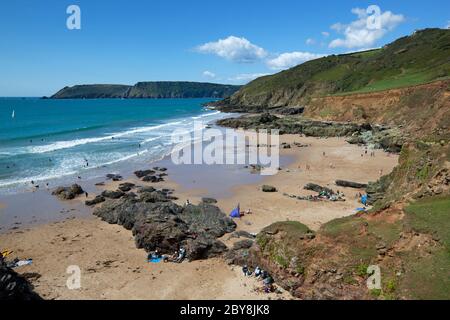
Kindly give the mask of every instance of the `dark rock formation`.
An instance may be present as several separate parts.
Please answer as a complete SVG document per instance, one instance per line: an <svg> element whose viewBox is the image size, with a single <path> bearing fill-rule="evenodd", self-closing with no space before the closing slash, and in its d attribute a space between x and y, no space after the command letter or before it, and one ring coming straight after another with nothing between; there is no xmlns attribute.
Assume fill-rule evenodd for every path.
<svg viewBox="0 0 450 320"><path fill-rule="evenodd" d="M7 264L0 257L0 301L9 300L40 300L42 299L38 294L33 291L33 285L26 279L15 272L15 271L5 265Z"/></svg>
<svg viewBox="0 0 450 320"><path fill-rule="evenodd" d="M342 180L336 180L335 182L337 186L346 187L354 188L358 189L362 189L367 187L367 184L365 184L354 182Z"/></svg>
<svg viewBox="0 0 450 320"><path fill-rule="evenodd" d="M56 195L59 199L64 200L69 200L73 199L77 196L84 193L84 192L80 185L76 184L71 185L73 186L67 187L57 187L52 193L52 195Z"/></svg>
<svg viewBox="0 0 450 320"><path fill-rule="evenodd" d="M319 185L313 183L309 183L303 187L305 188L303 189L307 190L314 191L318 193L322 193L323 192L329 194L334 194L334 192L332 189L325 187L323 187Z"/></svg>
<svg viewBox="0 0 450 320"><path fill-rule="evenodd" d="M277 189L275 187L268 185L263 185L262 187L262 191L265 192L270 193L277 192Z"/></svg>
<svg viewBox="0 0 450 320"><path fill-rule="evenodd" d="M122 197L126 194L125 193L119 190L114 191L110 190L106 190L102 192L101 196L106 197L104 198L117 199Z"/></svg>
<svg viewBox="0 0 450 320"><path fill-rule="evenodd" d="M226 251L226 246L217 239L227 233L234 231L237 225L217 207L209 203L202 202L198 206L190 205L182 207L171 201L170 190L164 191L146 187L139 190L139 198L123 197L119 199L108 200L101 206L94 209L94 214L109 223L121 225L127 229L132 230L137 247L150 251L158 249L162 254L172 254L181 247L186 248L186 256L188 260L202 259L218 255Z"/></svg>
<svg viewBox="0 0 450 320"><path fill-rule="evenodd" d="M121 175L117 174L107 174L106 177L107 179L115 181L120 181L124 178Z"/></svg>
<svg viewBox="0 0 450 320"><path fill-rule="evenodd" d="M119 190L123 192L127 192L131 190L131 189L135 187L135 184L126 182L125 183L121 183L118 188Z"/></svg>
<svg viewBox="0 0 450 320"><path fill-rule="evenodd" d="M149 175L153 174L156 172L153 170L137 170L139 171L135 171L134 173L138 178L142 178Z"/></svg>
<svg viewBox="0 0 450 320"><path fill-rule="evenodd" d="M85 203L85 205L89 206L93 206L97 204L105 201L105 197L101 196L102 195L97 195L94 199L90 200L86 200Z"/></svg>

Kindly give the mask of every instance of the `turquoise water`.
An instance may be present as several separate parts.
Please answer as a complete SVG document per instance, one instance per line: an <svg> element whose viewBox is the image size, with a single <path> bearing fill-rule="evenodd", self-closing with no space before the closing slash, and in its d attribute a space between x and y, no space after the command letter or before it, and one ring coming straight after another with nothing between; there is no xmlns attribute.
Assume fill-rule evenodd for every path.
<svg viewBox="0 0 450 320"><path fill-rule="evenodd" d="M157 160L171 151L171 133L176 129L193 130L193 121L201 119L205 124L225 116L221 113L204 109L202 104L212 99L139 99L55 100L12 98L0 98L0 192L30 185L31 181L42 183L68 175L87 174L94 169L120 163L146 160Z"/></svg>

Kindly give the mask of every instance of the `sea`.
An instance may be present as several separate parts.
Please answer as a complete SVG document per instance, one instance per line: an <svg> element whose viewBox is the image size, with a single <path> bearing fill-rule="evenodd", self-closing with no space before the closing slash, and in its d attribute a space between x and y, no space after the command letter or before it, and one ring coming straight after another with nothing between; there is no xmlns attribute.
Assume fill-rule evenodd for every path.
<svg viewBox="0 0 450 320"><path fill-rule="evenodd" d="M127 164L136 166L140 163L147 163L161 159L170 153L173 146L171 135L174 130L180 129L192 132L194 129L193 122L201 120L205 126L229 115L205 108L203 104L214 99L86 99L60 100L33 98L0 98L0 194L12 193L38 185L43 186L63 177L87 177L104 176L106 172L112 172L116 166Z"/></svg>

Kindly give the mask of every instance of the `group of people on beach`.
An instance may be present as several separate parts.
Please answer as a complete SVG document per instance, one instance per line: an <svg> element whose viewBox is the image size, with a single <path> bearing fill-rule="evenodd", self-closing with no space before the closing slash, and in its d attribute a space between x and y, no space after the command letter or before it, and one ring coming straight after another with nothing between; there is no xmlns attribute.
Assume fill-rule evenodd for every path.
<svg viewBox="0 0 450 320"><path fill-rule="evenodd" d="M274 292L275 289L273 285L274 281L273 279L267 271L263 270L258 266L255 269L253 273L246 264L242 267L242 271L244 275L244 276L248 277L253 275L258 279L262 280L263 284L263 290L265 293L269 293Z"/></svg>
<svg viewBox="0 0 450 320"><path fill-rule="evenodd" d="M186 257L186 249L182 247L180 247L178 251L177 249L171 256L163 255L160 253L158 249L149 253L147 259L148 257L148 261L156 261L161 260L164 262L168 262L181 263Z"/></svg>

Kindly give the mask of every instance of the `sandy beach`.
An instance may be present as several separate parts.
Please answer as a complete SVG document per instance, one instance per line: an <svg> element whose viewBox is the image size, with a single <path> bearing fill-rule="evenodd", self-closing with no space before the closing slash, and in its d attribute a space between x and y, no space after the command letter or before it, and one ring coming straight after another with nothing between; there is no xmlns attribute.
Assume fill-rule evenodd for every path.
<svg viewBox="0 0 450 320"><path fill-rule="evenodd" d="M17 272L24 274L30 279L38 293L47 299L291 299L290 293L285 292L266 294L259 291L261 283L252 278L243 277L239 267L229 266L220 258L178 264L164 263L157 264L147 263L145 250L136 249L131 232L118 225L110 225L93 216L79 217L70 216L54 222L10 230L0 235L1 249L14 250L12 257L32 258L34 264L17 268ZM343 138L318 139L301 137L297 135L285 135L280 137L280 141L292 144L292 149L281 149L281 155L290 159L289 164L282 167L277 175L265 177L250 177L239 183L232 182L227 193L216 186L221 184L221 176L230 175L228 171L217 170L214 182L202 183L201 178L189 181L172 172L177 170L187 172L186 176L193 176L188 167L175 169L168 166L169 180L154 185L158 188L173 188L180 204L188 199L193 203L197 203L203 195L215 195L223 212L228 213L239 203L242 211L249 209L252 213L237 220L238 229L256 233L273 222L290 220L300 221L315 231L324 223L333 219L354 214L360 205L355 195L361 190L337 187L333 181L340 179L365 183L376 180L383 174L389 173L397 163L398 157L375 149L375 158L365 154L363 147L348 144ZM308 195L313 193L302 189L304 185L311 182L326 186L344 193L346 197L346 202L333 202L325 201L315 202L292 199L283 194ZM71 265L78 265L81 270L81 288L77 290L67 290L66 283L69 276L65 269ZM273 193L263 193L260 188L264 184L275 186L279 192ZM82 196L67 205L78 205L86 199ZM110 183L104 188L116 189L117 183ZM226 234L222 239L227 245L232 243ZM241 174L250 175L249 169L241 168ZM301 143L309 147L296 147L293 142ZM146 184L136 179L129 179L133 183ZM104 187L99 187L98 194ZM89 198L94 197L90 191Z"/></svg>

